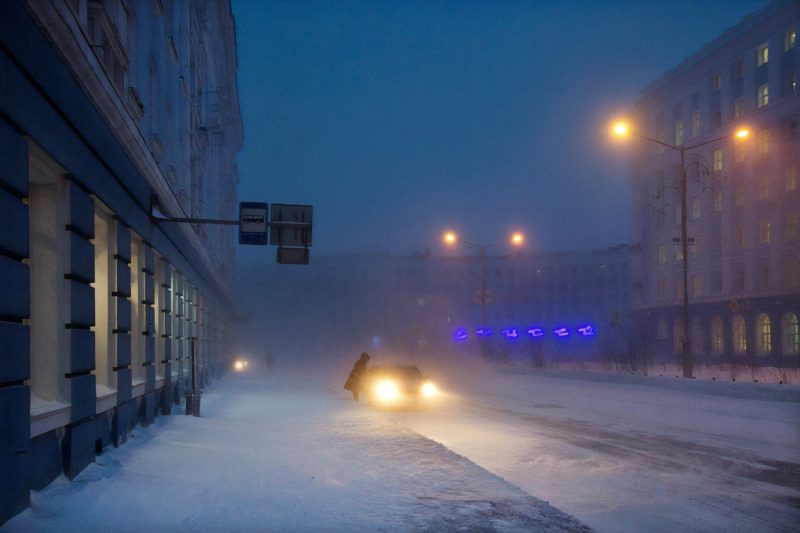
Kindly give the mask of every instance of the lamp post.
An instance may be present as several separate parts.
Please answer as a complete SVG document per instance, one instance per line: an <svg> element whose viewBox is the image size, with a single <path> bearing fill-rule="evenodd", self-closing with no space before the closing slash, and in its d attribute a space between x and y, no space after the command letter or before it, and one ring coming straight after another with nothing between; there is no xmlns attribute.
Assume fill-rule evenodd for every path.
<svg viewBox="0 0 800 533"><path fill-rule="evenodd" d="M689 320L688 251L687 224L687 174L688 168L685 161L686 152L703 146L732 138L743 140L749 137L749 129L741 128L731 134L723 136L688 146L671 144L633 131L629 124L623 121L618 121L611 127L612 135L623 138L633 135L640 139L654 143L679 152L679 177L678 190L680 198L681 214L681 238L683 287L682 304L682 316L683 324L681 342L681 361L684 378L693 378L693 365L691 347L691 324Z"/></svg>
<svg viewBox="0 0 800 533"><path fill-rule="evenodd" d="M460 241L479 250L481 265L481 327L485 329L486 323L487 283L486 258L486 250L499 245L503 242L498 242L490 244L480 244L469 241L465 239L460 239L458 235L452 231L446 231L443 236L443 242L448 246L454 246ZM516 231L510 235L509 240L510 244L515 247L523 246L525 238L523 233Z"/></svg>

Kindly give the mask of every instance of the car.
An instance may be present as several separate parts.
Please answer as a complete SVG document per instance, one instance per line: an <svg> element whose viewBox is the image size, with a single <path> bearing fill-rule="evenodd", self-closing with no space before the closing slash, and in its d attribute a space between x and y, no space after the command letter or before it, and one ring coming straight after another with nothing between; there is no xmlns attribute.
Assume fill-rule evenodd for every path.
<svg viewBox="0 0 800 533"><path fill-rule="evenodd" d="M378 365L367 368L361 380L360 391L370 405L380 408L418 408L428 406L440 393L435 384L422 374L418 367L413 365Z"/></svg>

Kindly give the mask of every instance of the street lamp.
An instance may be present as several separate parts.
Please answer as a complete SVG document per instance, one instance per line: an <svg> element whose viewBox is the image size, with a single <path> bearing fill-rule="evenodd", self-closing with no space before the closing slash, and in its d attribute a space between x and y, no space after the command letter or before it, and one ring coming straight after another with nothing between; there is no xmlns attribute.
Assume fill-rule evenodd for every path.
<svg viewBox="0 0 800 533"><path fill-rule="evenodd" d="M730 134L688 146L670 144L663 141L646 136L634 130L627 121L618 121L611 125L611 131L614 136L621 138L626 138L632 135L642 140L648 141L679 152L680 156L679 173L679 190L681 210L681 233L683 288L683 328L681 342L681 360L684 378L693 378L693 365L691 349L691 324L689 320L688 256L687 221L687 174L688 168L685 162L685 156L686 152L703 146L732 138L739 140L744 140L748 138L750 133L748 129L742 127Z"/></svg>
<svg viewBox="0 0 800 533"><path fill-rule="evenodd" d="M503 242L498 242L490 244L478 244L464 239L460 239L454 231L448 230L443 235L443 240L444 244L451 247L456 245L459 241L478 249L480 253L482 278L482 290L480 295L481 307L481 326L484 330L486 326L487 281L486 260L486 250L499 245ZM514 231L509 237L510 244L515 247L521 247L524 243L525 239L524 234L520 231Z"/></svg>

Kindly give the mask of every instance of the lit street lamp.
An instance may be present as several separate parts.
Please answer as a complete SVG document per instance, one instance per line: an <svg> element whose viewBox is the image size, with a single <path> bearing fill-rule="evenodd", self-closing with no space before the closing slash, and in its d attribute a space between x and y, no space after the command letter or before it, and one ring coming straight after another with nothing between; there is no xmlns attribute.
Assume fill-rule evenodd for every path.
<svg viewBox="0 0 800 533"><path fill-rule="evenodd" d="M703 146L732 138L743 140L748 138L750 131L743 127L733 133L689 146L679 145L673 145L644 135L633 130L629 123L620 120L612 125L611 132L615 137L626 138L632 135L640 139L654 143L679 152L680 156L679 171L679 183L678 188L680 197L681 219L681 233L683 288L683 325L681 343L681 360L684 378L693 378L693 368L689 314L688 261L687 216L687 175L688 167L685 161L686 152Z"/></svg>
<svg viewBox="0 0 800 533"><path fill-rule="evenodd" d="M481 308L481 326L484 330L486 326L486 316L487 290L486 284L487 280L486 263L486 250L499 245L503 242L498 242L490 244L479 244L463 239L459 239L458 235L452 231L446 231L443 235L443 240L444 244L451 247L456 245L459 241L478 249L480 253L482 278L482 288L480 296ZM515 231L509 237L509 243L515 247L519 247L523 245L525 240L524 234L519 231Z"/></svg>

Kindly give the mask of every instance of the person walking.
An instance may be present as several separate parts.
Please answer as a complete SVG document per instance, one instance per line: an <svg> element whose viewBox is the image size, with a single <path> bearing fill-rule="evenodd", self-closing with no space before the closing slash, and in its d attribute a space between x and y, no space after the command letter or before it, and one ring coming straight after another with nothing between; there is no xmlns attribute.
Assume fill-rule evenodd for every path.
<svg viewBox="0 0 800 533"><path fill-rule="evenodd" d="M345 383L344 388L352 392L353 398L357 402L359 399L361 384L361 379L366 369L367 363L371 357L366 353L362 353L354 365Z"/></svg>

